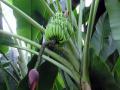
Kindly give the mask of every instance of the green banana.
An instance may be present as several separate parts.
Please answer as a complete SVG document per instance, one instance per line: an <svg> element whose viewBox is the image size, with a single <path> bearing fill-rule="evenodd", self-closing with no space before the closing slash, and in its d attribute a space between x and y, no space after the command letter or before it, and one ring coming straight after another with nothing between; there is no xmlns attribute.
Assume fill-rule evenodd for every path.
<svg viewBox="0 0 120 90"><path fill-rule="evenodd" d="M58 44L62 44L67 41L74 31L73 32L73 28L69 21L68 22L67 18L65 18L62 12L58 12L54 15L56 16L51 17L46 27L45 32L45 37L47 41L54 40L56 40Z"/></svg>

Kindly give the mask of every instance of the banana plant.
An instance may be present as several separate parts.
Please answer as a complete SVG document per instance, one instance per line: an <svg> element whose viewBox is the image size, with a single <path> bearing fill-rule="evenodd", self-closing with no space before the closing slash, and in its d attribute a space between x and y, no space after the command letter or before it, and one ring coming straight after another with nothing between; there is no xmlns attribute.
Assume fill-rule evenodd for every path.
<svg viewBox="0 0 120 90"><path fill-rule="evenodd" d="M4 63L0 62L0 67L2 70L3 74L6 74L3 81L6 85L6 90L12 90L11 85L8 84L10 81L5 78L8 76L11 78L11 82L15 82L18 84L14 86L16 90L120 90L119 84L120 80L119 61L119 27L119 16L120 2L117 0L93 0L90 7L85 7L85 0L66 0L65 2L66 10L63 10L63 6L61 4L59 0L49 0L49 2L46 0L7 0L9 1L4 0L0 0L0 1L12 9L16 18L17 22L17 34L6 32L4 30L0 30L0 46L4 46L17 48L19 54L18 63L14 64L6 55L4 51L0 53L10 62L6 64L15 72L11 72L4 67ZM5 18L5 15L1 12L2 16L5 20L9 28L12 32L10 25ZM21 46L21 41L25 42L25 47ZM79 5L79 12L77 13L76 5ZM24 55L23 50L29 53ZM1 83L0 88L2 88Z"/></svg>

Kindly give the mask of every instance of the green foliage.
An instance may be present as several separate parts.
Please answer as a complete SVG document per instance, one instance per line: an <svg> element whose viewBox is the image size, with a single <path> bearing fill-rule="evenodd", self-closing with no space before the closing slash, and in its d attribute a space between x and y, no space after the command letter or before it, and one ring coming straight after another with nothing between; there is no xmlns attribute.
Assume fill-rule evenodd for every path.
<svg viewBox="0 0 120 90"><path fill-rule="evenodd" d="M36 40L37 38L38 33L40 33L38 29L31 24L26 21L28 20L26 20L18 14L19 13L14 12L17 20L17 33L22 36L26 37L32 40ZM36 19L39 23L40 19L39 21L40 18L37 17L41 17L40 16L36 14L35 7L34 3L36 2L33 0L29 0L31 1L27 0L26 1L24 0L21 1L17 0L13 0L13 5L14 5L23 11L28 15L32 17L34 18L32 19Z"/></svg>
<svg viewBox="0 0 120 90"><path fill-rule="evenodd" d="M9 49L9 47L4 45L0 45L1 49L0 47L0 52L2 52L7 53Z"/></svg>
<svg viewBox="0 0 120 90"><path fill-rule="evenodd" d="M118 51L120 52L120 21L119 23L120 19L119 16L120 18L120 11L119 13L120 9L120 1L118 0L114 0L108 1L110 0L105 0L106 7L109 17L110 21L110 25L112 33L112 36L115 41ZM111 7L112 6L114 7Z"/></svg>
<svg viewBox="0 0 120 90"><path fill-rule="evenodd" d="M54 86L54 90L63 90L65 87L64 82L60 73L58 73L58 74L55 81Z"/></svg>
<svg viewBox="0 0 120 90"><path fill-rule="evenodd" d="M91 80L93 87L92 85L93 89L94 90L115 90L113 89L118 90L120 89L119 85L116 84L118 83L116 83L111 71L110 70L107 64L98 57L97 58L94 54L91 65L91 72L90 70L91 76Z"/></svg>
<svg viewBox="0 0 120 90"><path fill-rule="evenodd" d="M35 0L37 1L33 0L34 2L34 8L35 6L34 10L40 14L41 14L42 18L43 16L45 20L49 20L50 17L54 15L54 12L53 11L46 2L45 0Z"/></svg>
<svg viewBox="0 0 120 90"><path fill-rule="evenodd" d="M111 29L110 28L108 16L106 12L99 18L99 20L96 25L96 30L93 35L91 42L91 48L92 46L95 50L97 55L101 57L103 60L107 60L108 57L114 52L116 48L113 40L111 34Z"/></svg>
<svg viewBox="0 0 120 90"><path fill-rule="evenodd" d="M116 55L115 57L119 57L115 54L115 50L120 52L120 30L119 32L120 24L120 4L119 0L105 0L106 11L97 17L95 16L97 12L99 12L98 6L100 5L99 0L93 0L91 7L85 7L85 3L84 0L80 0L80 11L77 15L77 12L72 10L72 4L71 0L66 0L67 10L64 14L61 11L61 5L58 0L56 0L56 4L55 7L51 1L49 6L47 0L8 0L11 4L7 3L6 1L0 0L1 1L12 8L17 21L17 35L16 35L2 31L0 31L0 50L3 54L9 50L6 47L10 46L18 48L18 52L21 49L31 52L31 54L23 54L23 58L25 55L28 62L28 66L22 67L23 68L27 67L28 71L24 78L16 74L18 69L19 73L23 72L19 67L15 67L15 69L10 67L11 61L4 62L0 62L0 67L4 75L4 79L0 81L4 87L0 86L0 90L3 90L3 87L7 90L29 90L30 88L28 78L28 72L33 69L38 59L38 55L39 55L38 51L41 50L41 45L38 43L44 43L44 41L48 41L55 40L60 44L66 42L65 44L59 47L59 45L48 45L45 50L42 56L42 61L39 65L37 69L40 75L37 90L80 90L82 87L82 90L89 90L87 89L83 89L84 86L88 88L88 86L92 90L120 90L119 83L120 85L120 58L116 60L112 55ZM15 40L17 39L23 41L27 44L34 46L34 49L30 47L30 49L22 46L18 46ZM83 27L84 33L86 37L84 38L81 31ZM55 10L56 6L61 13L56 13L57 11ZM108 62L112 64L112 68L108 66ZM10 84L10 82L20 82L16 84ZM22 62L18 65L21 65L26 62ZM15 72L8 72L12 69ZM112 56L112 60L108 57ZM14 66L17 66L16 62ZM67 13L68 15L63 16ZM22 54L19 52L20 56ZM33 41L39 42L37 43ZM86 33L87 30L87 35Z"/></svg>
<svg viewBox="0 0 120 90"><path fill-rule="evenodd" d="M31 29L32 25L27 22L24 18L19 15L20 14L15 13L15 14L17 21L17 32L18 34L31 39ZM30 16L31 16L31 9L32 9L31 5L31 1L27 0L20 0L22 1L18 0L13 0L13 4L17 7L21 9L23 11Z"/></svg>

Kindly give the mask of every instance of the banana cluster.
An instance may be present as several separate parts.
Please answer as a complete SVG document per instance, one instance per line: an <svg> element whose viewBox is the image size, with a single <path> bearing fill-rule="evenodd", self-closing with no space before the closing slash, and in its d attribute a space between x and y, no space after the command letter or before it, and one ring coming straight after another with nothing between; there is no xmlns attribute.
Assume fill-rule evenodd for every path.
<svg viewBox="0 0 120 90"><path fill-rule="evenodd" d="M73 32L73 28L71 24L67 19L67 18L64 17L63 13L59 12L58 12L54 15L56 16L51 17L46 27L45 32L45 37L47 41L53 40L57 40L55 41L59 44L64 44L62 43L66 42Z"/></svg>

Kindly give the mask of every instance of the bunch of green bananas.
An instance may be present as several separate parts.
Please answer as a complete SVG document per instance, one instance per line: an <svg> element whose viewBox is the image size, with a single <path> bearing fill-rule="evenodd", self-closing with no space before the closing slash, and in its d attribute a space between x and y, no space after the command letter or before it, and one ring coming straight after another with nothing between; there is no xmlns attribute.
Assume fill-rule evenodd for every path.
<svg viewBox="0 0 120 90"><path fill-rule="evenodd" d="M62 43L66 42L73 32L73 28L71 24L67 19L66 16L65 18L62 12L58 12L54 15L56 16L51 17L46 27L45 32L45 37L47 41L53 40L57 40L55 41L59 44L64 44Z"/></svg>

